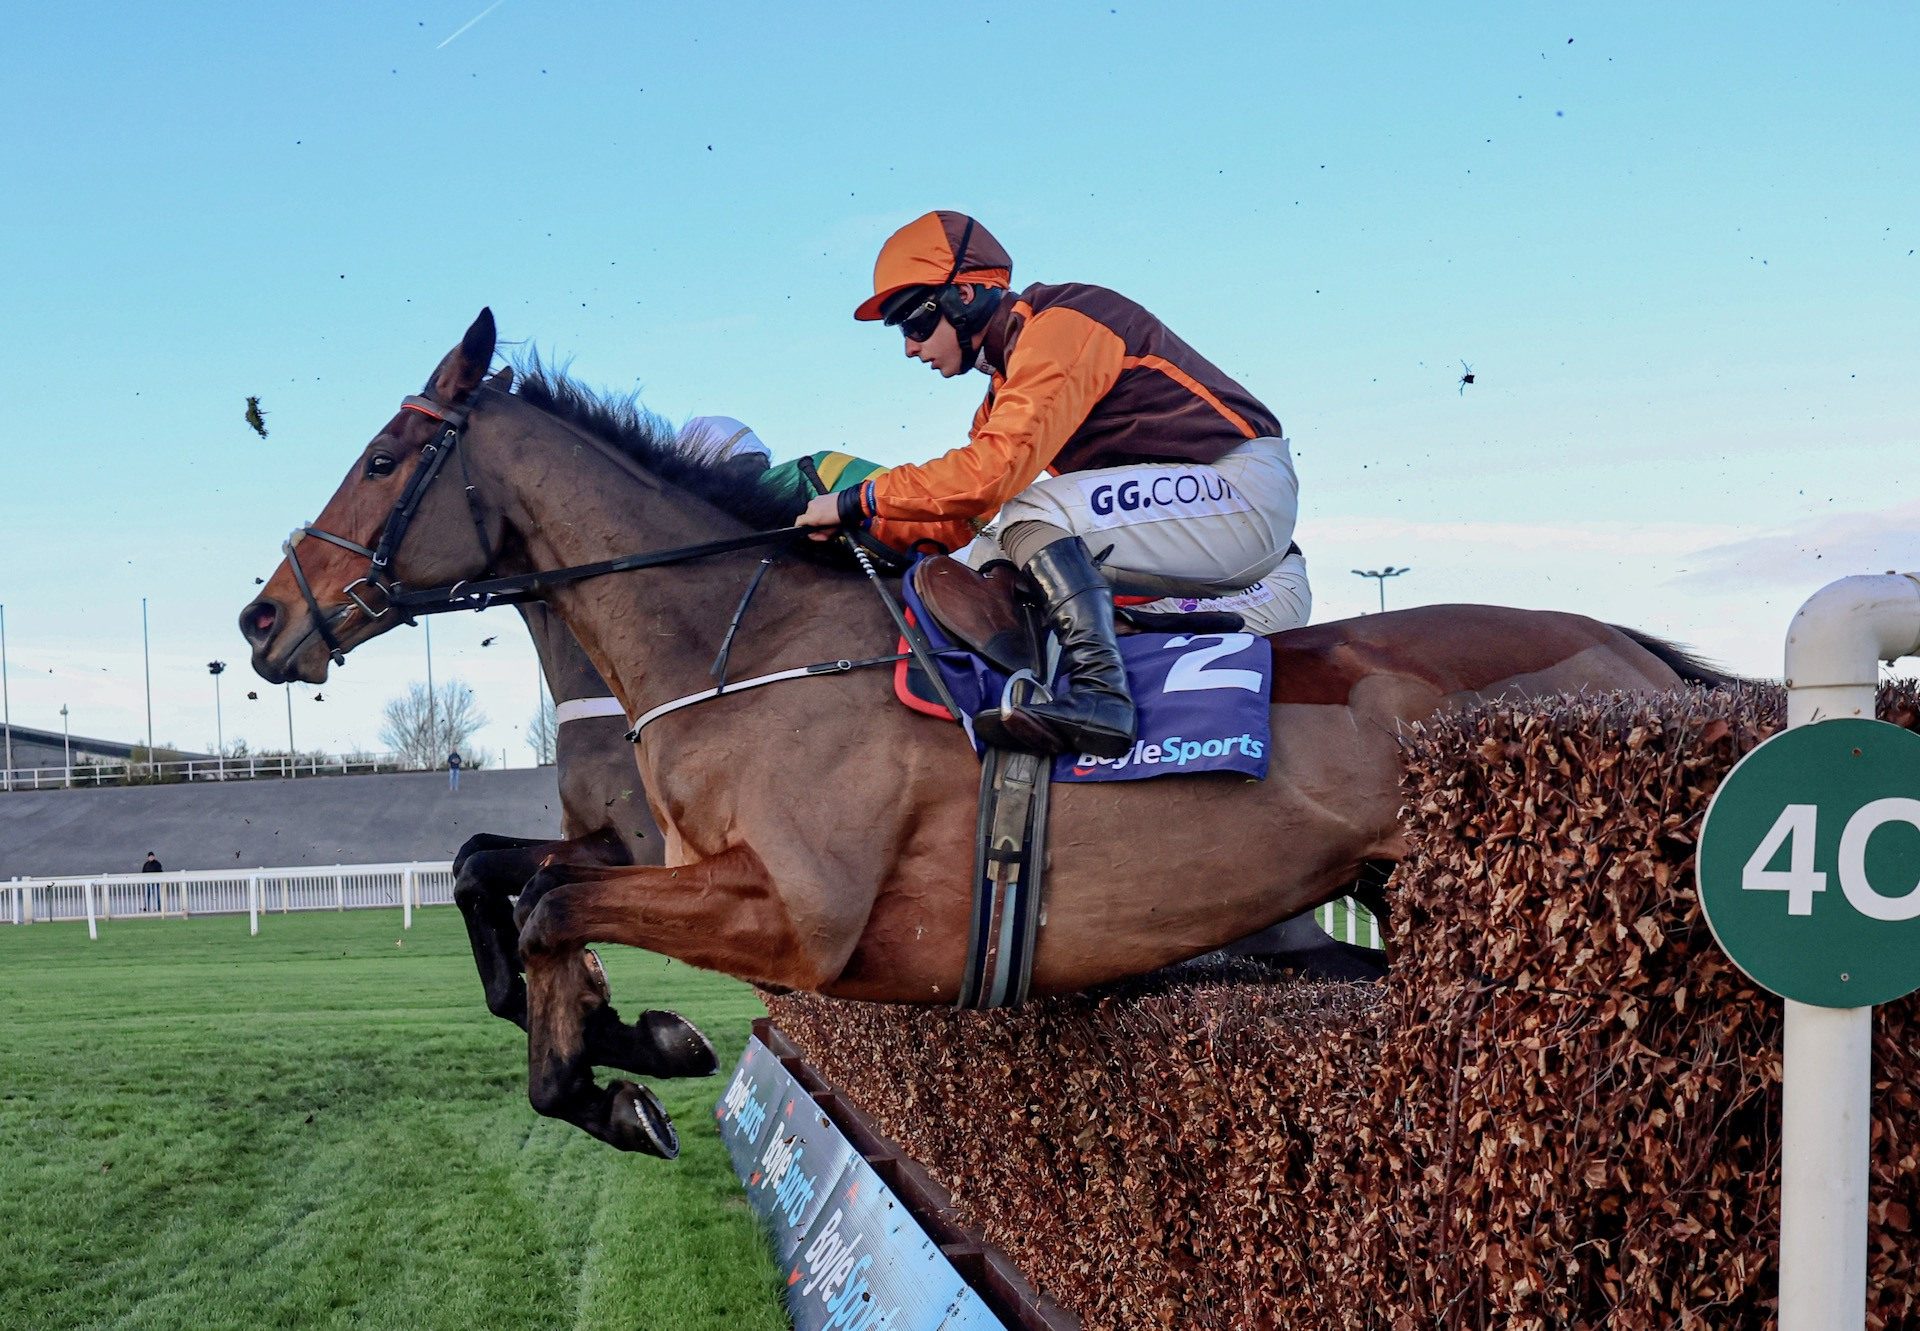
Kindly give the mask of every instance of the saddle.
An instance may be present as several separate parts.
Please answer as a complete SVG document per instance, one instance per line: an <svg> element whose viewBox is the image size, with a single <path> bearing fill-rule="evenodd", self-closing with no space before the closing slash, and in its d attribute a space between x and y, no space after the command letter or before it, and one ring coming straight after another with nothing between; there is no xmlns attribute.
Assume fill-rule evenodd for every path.
<svg viewBox="0 0 1920 1331"><path fill-rule="evenodd" d="M991 748L983 755L967 960L956 1005L964 1008L987 1009L1021 1004L1027 995L1044 896L1045 845L1052 759L1035 753ZM949 556L923 558L910 573L912 594L949 639L970 649L1012 678L1007 697L1018 700L1051 679L1051 656L1042 605L1011 562L994 559L978 572ZM1151 614L1125 609L1116 613L1123 632L1235 633L1243 629L1242 617L1233 613ZM924 701L928 690L915 662L901 661L895 684L907 705L945 717L947 709Z"/></svg>
<svg viewBox="0 0 1920 1331"><path fill-rule="evenodd" d="M1011 561L995 559L978 571L947 555L923 559L912 570L914 592L948 636L965 645L1008 674L1029 670L1039 676L1045 632L1039 605ZM1131 606L1116 606L1116 622L1122 634L1140 632L1206 634L1241 632L1244 627L1243 616L1232 612L1147 612Z"/></svg>

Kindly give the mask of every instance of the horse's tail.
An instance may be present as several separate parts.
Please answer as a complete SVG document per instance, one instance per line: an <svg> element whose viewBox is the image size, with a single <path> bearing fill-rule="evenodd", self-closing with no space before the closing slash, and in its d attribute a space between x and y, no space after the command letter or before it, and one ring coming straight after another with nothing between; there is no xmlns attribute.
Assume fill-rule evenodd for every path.
<svg viewBox="0 0 1920 1331"><path fill-rule="evenodd" d="M1726 672L1671 641L1622 625L1611 625L1618 631L1652 654L1680 676L1684 683L1712 688L1734 686L1750 682L1744 677Z"/></svg>

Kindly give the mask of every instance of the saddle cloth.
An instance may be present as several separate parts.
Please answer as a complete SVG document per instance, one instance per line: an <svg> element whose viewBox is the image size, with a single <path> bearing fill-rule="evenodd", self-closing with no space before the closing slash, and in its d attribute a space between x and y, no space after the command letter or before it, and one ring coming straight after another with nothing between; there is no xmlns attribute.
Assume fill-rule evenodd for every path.
<svg viewBox="0 0 1920 1331"><path fill-rule="evenodd" d="M1116 759L1062 753L1054 759L1052 779L1064 782L1132 780L1187 773L1231 772L1263 780L1269 765L1272 656L1268 640L1248 633L1140 633L1120 638L1120 649L1139 716L1138 739L1128 754ZM1010 674L957 642L925 607L909 574L902 586L907 612L927 638L943 678L963 714L960 722L978 753L983 749L969 723L973 713L999 704ZM946 718L945 709L913 693L908 660L896 667L896 694L909 708Z"/></svg>

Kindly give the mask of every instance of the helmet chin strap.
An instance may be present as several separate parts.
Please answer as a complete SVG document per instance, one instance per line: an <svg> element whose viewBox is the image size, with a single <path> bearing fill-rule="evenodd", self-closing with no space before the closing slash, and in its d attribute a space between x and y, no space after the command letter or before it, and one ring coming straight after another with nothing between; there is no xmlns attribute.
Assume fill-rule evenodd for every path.
<svg viewBox="0 0 1920 1331"><path fill-rule="evenodd" d="M942 292L940 309L943 315L954 328L960 343L963 367L982 368L978 362L984 348L974 346L975 338L984 331L1006 293L1001 288L976 286L971 304L963 300L957 286L949 286Z"/></svg>

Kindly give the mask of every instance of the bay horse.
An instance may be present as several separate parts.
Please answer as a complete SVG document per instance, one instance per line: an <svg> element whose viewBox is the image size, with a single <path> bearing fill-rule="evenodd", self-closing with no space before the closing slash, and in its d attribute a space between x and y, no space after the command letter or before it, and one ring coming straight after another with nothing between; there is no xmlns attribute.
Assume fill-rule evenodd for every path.
<svg viewBox="0 0 1920 1331"><path fill-rule="evenodd" d="M464 918L488 1010L526 1030L526 992L512 914L514 900L539 869L555 865L659 865L663 860L660 834L640 786L626 721L603 679L569 630L544 605L523 603L515 607L525 622L555 709L554 760L562 819L561 840L476 832L453 857L454 900ZM1337 942L1306 915L1229 944L1214 955L1246 957L1273 969L1286 969L1314 978L1375 979L1385 972L1377 952ZM610 1006L596 1009L589 1019L588 1052L594 1064L634 1069L636 1064L623 1058L624 1043L644 1033L623 1030ZM698 1031L671 1013L647 1013L641 1024L655 1028L647 1043L656 1048L670 1030L697 1047L709 1048Z"/></svg>
<svg viewBox="0 0 1920 1331"><path fill-rule="evenodd" d="M663 864L542 868L514 907L529 1000L530 1100L621 1149L662 1152L632 1084L596 1085L584 1036L588 1014L605 1002L578 959L591 942L631 944L767 986L877 1002L952 1003L959 989L967 940L978 765L960 728L898 707L887 670L852 670L725 695L660 717L634 746L641 782L664 839ZM1576 614L1446 604L1314 626L1275 635L1270 775L1258 782L1227 774L1055 787L1046 906L1033 960L1032 993L1073 992L1199 955L1340 896L1365 873L1407 853L1398 819L1401 728L1472 701L1600 690L1657 691L1721 678L1668 645ZM325 680L330 664L404 617L379 603L392 590L567 568L634 551L689 546L790 524L788 505L676 444L672 431L623 400L603 400L535 364L515 388L508 370L487 381L497 335L484 309L426 384L378 429L301 543L239 616L256 671L270 682ZM572 632L631 718L710 687L713 657L761 553L746 549L547 586L538 593ZM747 610L734 651L734 677L893 652L895 626L861 575L808 558L785 559Z"/></svg>

